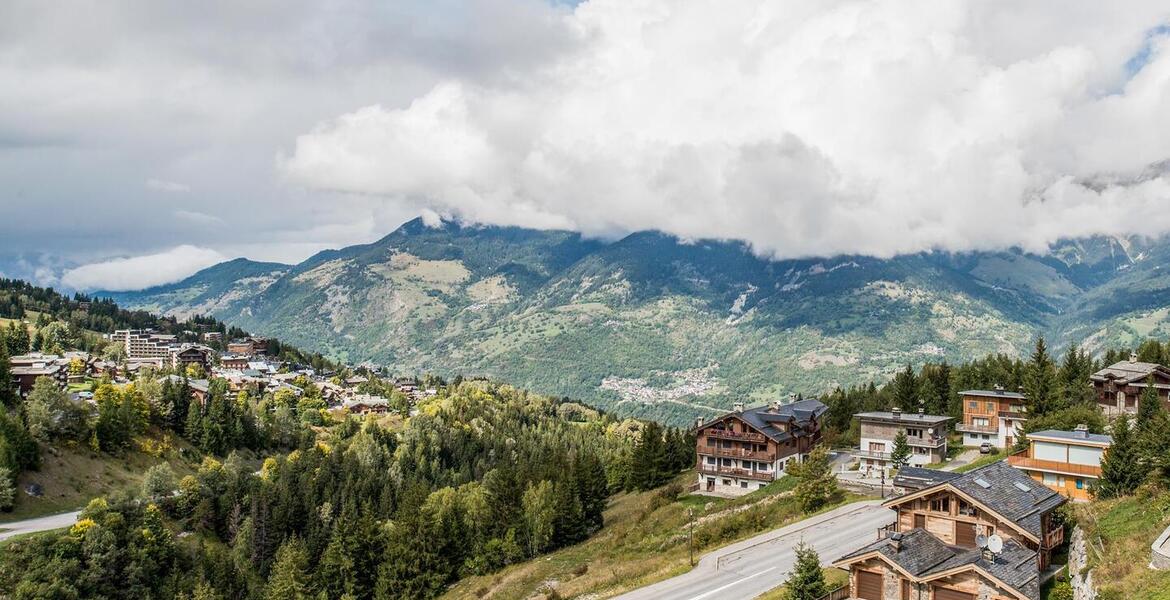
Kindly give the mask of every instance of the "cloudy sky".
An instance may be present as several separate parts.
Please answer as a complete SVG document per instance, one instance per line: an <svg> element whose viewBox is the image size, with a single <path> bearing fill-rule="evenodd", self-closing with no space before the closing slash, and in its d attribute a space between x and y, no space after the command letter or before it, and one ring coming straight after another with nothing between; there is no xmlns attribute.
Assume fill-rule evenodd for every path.
<svg viewBox="0 0 1170 600"><path fill-rule="evenodd" d="M885 256L928 249L959 250L1019 246L1040 252L1055 239L1096 234L1160 234L1170 231L1170 12L1166 2L877 0L737 1L592 0L578 4L532 0L159 2L0 2L0 272L78 288L126 289L172 281L228 257L296 262L321 249L375 240L419 213L473 222L573 229L604 238L652 227L682 236L747 239L760 254L780 257L857 253Z"/></svg>

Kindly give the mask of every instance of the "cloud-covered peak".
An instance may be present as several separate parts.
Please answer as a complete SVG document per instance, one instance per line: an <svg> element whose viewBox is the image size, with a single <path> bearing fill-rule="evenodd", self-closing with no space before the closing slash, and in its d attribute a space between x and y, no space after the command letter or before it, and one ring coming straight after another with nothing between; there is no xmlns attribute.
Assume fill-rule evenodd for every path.
<svg viewBox="0 0 1170 600"><path fill-rule="evenodd" d="M112 259L88 264L66 271L61 278L61 283L72 289L114 291L137 290L179 281L203 269L226 260L225 256L214 250L188 245L182 245L163 252L138 256Z"/></svg>
<svg viewBox="0 0 1170 600"><path fill-rule="evenodd" d="M883 256L934 248L958 250L1012 246L1041 251L1057 239L1097 234L1156 234L1170 231L1170 180L1148 168L1170 156L1170 40L1158 31L1168 12L1156 3L1082 4L1074 11L1059 3L846 1L701 3L594 0L560 16L556 26L573 37L566 51L491 82L454 76L400 107L373 105L342 115L300 136L279 165L290 178L311 188L374 195L474 222L574 229L593 235L655 228L686 238L733 238L747 240L761 253L785 257L855 253Z"/></svg>

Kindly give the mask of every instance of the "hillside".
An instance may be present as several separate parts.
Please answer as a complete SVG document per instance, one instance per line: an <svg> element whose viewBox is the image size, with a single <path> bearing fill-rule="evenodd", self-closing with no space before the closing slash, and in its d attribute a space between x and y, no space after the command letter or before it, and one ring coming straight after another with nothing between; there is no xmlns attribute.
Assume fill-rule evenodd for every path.
<svg viewBox="0 0 1170 600"><path fill-rule="evenodd" d="M833 386L885 378L907 363L1026 351L1036 334L1048 335L1057 347L1086 341L1094 348L1170 332L1170 279L1159 268L1170 256L1167 240L1096 238L1063 242L1046 257L1014 251L957 254L926 253L883 259L854 256L775 261L758 258L741 242L679 239L653 232L639 232L608 244L582 238L576 233L500 227L465 227L449 222L432 229L416 219L373 244L322 252L294 267L236 260L203 271L179 283L138 292L106 293L121 304L183 315L206 311L227 322L353 362L371 361L405 371L488 374L549 394L574 396L619 412L683 423L693 415L729 406L733 397L820 393Z"/></svg>

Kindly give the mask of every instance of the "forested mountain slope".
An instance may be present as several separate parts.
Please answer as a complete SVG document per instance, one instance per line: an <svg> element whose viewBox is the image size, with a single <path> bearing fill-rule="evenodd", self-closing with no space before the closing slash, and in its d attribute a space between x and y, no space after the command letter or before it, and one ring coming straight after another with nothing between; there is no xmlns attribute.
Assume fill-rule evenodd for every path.
<svg viewBox="0 0 1170 600"><path fill-rule="evenodd" d="M1170 280L1160 267L1170 259L1170 242L1132 238L1095 238L1063 242L1043 256L1020 252L924 253L885 259L855 256L774 261L756 257L746 245L734 241L682 240L656 232L639 232L610 243L584 239L575 233L499 227L429 226L416 219L375 243L319 253L295 267L235 261L207 269L180 283L137 292L107 294L125 305L183 314L202 311L255 332L276 334L295 343L351 362L371 361L405 371L487 374L550 394L579 397L624 413L683 422L695 414L728 407L734 397L796 393L816 395L837 385L885 378L906 364L983 355L990 352L1025 354L1036 334L1048 335L1056 347L1087 341L1090 346L1131 345L1145 336L1162 333L1170 320Z"/></svg>

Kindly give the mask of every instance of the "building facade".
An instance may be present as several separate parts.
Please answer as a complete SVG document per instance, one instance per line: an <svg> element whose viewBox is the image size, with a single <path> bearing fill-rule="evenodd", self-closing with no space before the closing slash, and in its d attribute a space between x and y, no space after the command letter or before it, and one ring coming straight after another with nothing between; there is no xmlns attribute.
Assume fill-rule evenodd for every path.
<svg viewBox="0 0 1170 600"><path fill-rule="evenodd" d="M963 421L955 426L955 430L963 433L963 445L977 447L987 442L993 447L1002 449L1013 446L1021 435L1023 423L1027 420L1026 397L1021 393L1008 392L997 386L995 390L969 390L960 392L963 406Z"/></svg>
<svg viewBox="0 0 1170 600"><path fill-rule="evenodd" d="M1135 356L1131 356L1131 360L1118 362L1093 374L1090 379L1095 391L1098 406L1108 416L1113 417L1122 413L1135 414L1142 395L1150 383L1154 385L1160 400L1170 408L1170 369L1158 364L1137 361Z"/></svg>
<svg viewBox="0 0 1170 600"><path fill-rule="evenodd" d="M835 561L833 565L850 571L850 597L868 600L976 600L1010 598L1021 600L1040 600L1040 572L1048 568L1053 551L1063 543L1063 527L1052 514L1066 499L1002 461L950 478L887 501L885 505L898 513L894 524L878 532L878 540ZM985 543L992 536L1003 542L998 547Z"/></svg>
<svg viewBox="0 0 1170 600"><path fill-rule="evenodd" d="M904 414L896 407L893 411L859 413L853 416L859 421L860 435L860 445L852 454L858 461L859 471L872 475L890 470L893 466L891 460L898 432L904 432L911 450L908 465L917 466L944 461L947 454L947 439L950 423L953 419L947 416L929 415L921 413Z"/></svg>
<svg viewBox="0 0 1170 600"><path fill-rule="evenodd" d="M742 404L737 404L736 410L709 421L697 423L695 429L699 488L707 491L735 495L758 489L783 476L785 468L790 461L802 461L821 439L821 419L828 407L816 400L802 400L785 404L776 402L771 405L744 410Z"/></svg>
<svg viewBox="0 0 1170 600"><path fill-rule="evenodd" d="M1026 451L1009 457L1009 464L1026 473L1034 480L1064 496L1077 501L1088 501L1091 497L1091 489L1101 476L1101 461L1112 440L1111 436L1091 433L1082 425L1073 431L1047 430L1028 434L1029 447Z"/></svg>

